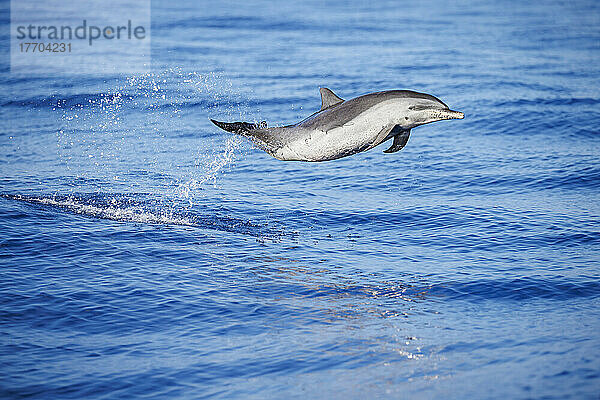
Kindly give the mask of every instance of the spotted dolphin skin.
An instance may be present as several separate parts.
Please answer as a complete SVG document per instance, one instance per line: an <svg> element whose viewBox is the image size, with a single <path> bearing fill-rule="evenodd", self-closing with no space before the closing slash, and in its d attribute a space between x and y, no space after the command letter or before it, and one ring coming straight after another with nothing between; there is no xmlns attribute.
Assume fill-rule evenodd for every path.
<svg viewBox="0 0 600 400"><path fill-rule="evenodd" d="M388 140L393 138L393 143L384 153L393 153L399 151L406 145L412 128L440 120L465 118L462 112L450 110L447 105L432 95L405 90L394 90L371 93L345 101L326 88L320 88L322 105L320 110L302 121L292 125L268 128L265 121L258 124L243 122L228 123L211 120L217 126L227 131L237 133L250 139L260 148L279 160L312 162L333 160L371 149Z"/></svg>

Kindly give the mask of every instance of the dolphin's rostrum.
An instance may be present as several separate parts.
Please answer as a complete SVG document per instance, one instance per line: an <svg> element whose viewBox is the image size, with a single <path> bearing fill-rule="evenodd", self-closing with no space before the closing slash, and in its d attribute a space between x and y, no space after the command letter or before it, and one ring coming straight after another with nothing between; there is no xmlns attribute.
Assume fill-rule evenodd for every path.
<svg viewBox="0 0 600 400"><path fill-rule="evenodd" d="M211 120L215 125L229 132L234 132L249 138L259 147L274 157L280 160L313 161L324 161L337 159L370 149L392 138L394 143L384 153L393 153L402 149L408 141L411 129L417 126L441 120L465 118L463 113L451 110L441 101L432 95L405 90L394 90L371 93L345 101L326 88L320 88L322 105L320 110L299 123L281 127L268 128L265 121L258 124L243 122L228 123Z"/></svg>

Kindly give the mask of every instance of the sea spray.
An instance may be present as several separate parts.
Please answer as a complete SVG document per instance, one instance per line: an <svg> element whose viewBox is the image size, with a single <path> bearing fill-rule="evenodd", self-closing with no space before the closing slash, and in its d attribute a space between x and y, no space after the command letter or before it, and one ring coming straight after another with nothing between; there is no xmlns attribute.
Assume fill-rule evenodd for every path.
<svg viewBox="0 0 600 400"><path fill-rule="evenodd" d="M235 161L242 140L221 134L213 134L213 128L205 116L215 109L233 118L245 118L248 107L226 77L215 73L202 74L171 68L161 72L145 74L107 82L103 86L91 88L88 95L66 96L56 100L53 109L60 114L61 126L56 132L57 142L56 150L70 182L62 193L90 192L127 193L145 192L164 200L165 208L172 208L174 196L178 207L181 199L190 207L199 189L206 183L215 184L220 174Z"/></svg>

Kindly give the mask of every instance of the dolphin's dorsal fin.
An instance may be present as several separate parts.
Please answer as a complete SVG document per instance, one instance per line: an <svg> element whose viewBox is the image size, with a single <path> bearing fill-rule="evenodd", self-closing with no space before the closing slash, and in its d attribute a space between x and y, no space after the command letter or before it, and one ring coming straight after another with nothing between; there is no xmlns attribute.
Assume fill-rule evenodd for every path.
<svg viewBox="0 0 600 400"><path fill-rule="evenodd" d="M329 89L327 88L320 88L321 100L322 101L321 110L323 110L334 105L344 102L344 100L339 97Z"/></svg>

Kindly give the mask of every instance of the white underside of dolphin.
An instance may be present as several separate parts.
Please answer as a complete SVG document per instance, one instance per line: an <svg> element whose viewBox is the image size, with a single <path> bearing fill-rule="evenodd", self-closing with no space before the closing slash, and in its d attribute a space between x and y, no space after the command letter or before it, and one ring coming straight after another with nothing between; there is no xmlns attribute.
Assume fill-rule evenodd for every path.
<svg viewBox="0 0 600 400"><path fill-rule="evenodd" d="M393 144L385 153L391 153L401 150L407 143L411 129L417 126L445 119L463 119L465 114L450 110L443 102L431 95L405 90L395 90L372 93L344 101L327 88L320 88L322 105L320 110L297 124L281 127L268 128L265 122L258 124L240 122L228 123L210 120L224 130L237 133L249 138L259 147L277 159L288 161L328 161L355 154L372 148L388 140L393 138Z"/></svg>

